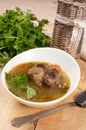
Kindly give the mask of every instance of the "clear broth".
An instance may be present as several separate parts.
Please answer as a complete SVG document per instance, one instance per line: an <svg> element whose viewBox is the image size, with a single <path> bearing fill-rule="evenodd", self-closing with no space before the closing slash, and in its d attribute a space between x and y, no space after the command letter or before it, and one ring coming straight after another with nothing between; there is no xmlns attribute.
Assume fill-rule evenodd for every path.
<svg viewBox="0 0 86 130"><path fill-rule="evenodd" d="M32 81L27 84L29 85L36 90L37 93L36 96L30 99L27 99L26 92L25 90L21 91L16 88L16 86L11 86L8 82L9 78L7 79L6 79L9 90L17 96L26 100L29 100L35 102L45 102L57 99L65 95L68 91L70 87L70 80L67 74L65 74L67 73L63 71L61 72L64 76L64 79L66 83L66 85L65 89L63 89L59 87L58 86L58 85L51 87L46 87L35 84L35 82L32 82ZM21 64L15 67L10 71L7 73L11 75L11 77L12 77L20 73L27 73L28 69L33 65L36 64L40 64L38 63L43 64L48 64L50 63L36 62L30 62L22 64Z"/></svg>

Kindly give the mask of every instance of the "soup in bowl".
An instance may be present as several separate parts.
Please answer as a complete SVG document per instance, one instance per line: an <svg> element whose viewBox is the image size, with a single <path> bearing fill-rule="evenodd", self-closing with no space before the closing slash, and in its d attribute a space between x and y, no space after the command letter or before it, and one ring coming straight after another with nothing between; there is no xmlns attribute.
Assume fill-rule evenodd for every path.
<svg viewBox="0 0 86 130"><path fill-rule="evenodd" d="M59 49L46 47L47 48L38 48L29 50L22 53L16 56L9 61L3 69L2 72L1 76L2 82L3 87L7 90L7 92L20 102L26 105L34 107L40 107L49 106L55 104L69 96L75 89L77 87L80 77L80 70L78 65L76 61L72 56L65 52Z"/></svg>

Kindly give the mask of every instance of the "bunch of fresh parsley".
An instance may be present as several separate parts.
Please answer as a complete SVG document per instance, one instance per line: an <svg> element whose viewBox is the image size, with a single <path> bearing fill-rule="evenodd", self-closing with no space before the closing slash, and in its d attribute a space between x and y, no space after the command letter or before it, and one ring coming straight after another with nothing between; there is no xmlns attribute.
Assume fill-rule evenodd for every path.
<svg viewBox="0 0 86 130"><path fill-rule="evenodd" d="M51 38L44 33L43 34L43 29L44 25L48 23L48 20L42 19L43 20L38 20L38 18L29 10L25 13L22 12L20 8L17 7L15 10L7 10L1 15L0 16L0 66L4 66L11 58L20 53L29 49L35 48L38 47L44 47L49 46L50 39Z"/></svg>

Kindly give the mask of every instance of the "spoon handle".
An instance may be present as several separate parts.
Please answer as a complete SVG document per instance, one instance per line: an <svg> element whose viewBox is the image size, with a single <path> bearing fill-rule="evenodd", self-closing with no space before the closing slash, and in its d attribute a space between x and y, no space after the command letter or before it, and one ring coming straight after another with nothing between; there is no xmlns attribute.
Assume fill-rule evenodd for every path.
<svg viewBox="0 0 86 130"><path fill-rule="evenodd" d="M21 117L14 118L12 121L12 126L19 127L26 123L30 123L40 118L48 115L61 109L72 106L76 106L76 103L74 102L69 102L71 103L64 104L60 106L58 106L54 108L49 109L41 112L39 112L35 114Z"/></svg>

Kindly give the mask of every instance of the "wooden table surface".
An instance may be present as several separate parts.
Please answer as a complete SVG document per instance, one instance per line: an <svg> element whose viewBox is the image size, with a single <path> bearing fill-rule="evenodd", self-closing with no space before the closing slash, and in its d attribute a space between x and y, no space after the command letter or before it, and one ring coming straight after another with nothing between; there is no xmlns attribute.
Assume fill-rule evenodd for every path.
<svg viewBox="0 0 86 130"><path fill-rule="evenodd" d="M0 118L0 123L1 121L0 128L2 130L18 130L16 129L23 130L85 130L86 128L86 108L72 107L63 109L43 118L39 119L36 125L36 128L35 125L33 123L29 124L27 124L19 128L14 127L11 125L11 121L14 117L19 116L29 115L37 112L42 111L46 109L50 108L52 107L40 108L32 108L24 105L18 102L9 95L3 88L0 81L0 84ZM51 107L62 105L60 104L63 104L72 101L73 101L74 97L75 96L79 93L84 90L86 90L86 62L83 61L79 59L78 61L77 61L80 67L81 73L81 78L79 83L75 91L67 98L60 103L57 104Z"/></svg>

